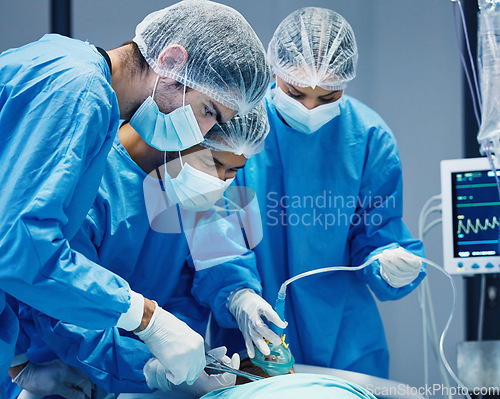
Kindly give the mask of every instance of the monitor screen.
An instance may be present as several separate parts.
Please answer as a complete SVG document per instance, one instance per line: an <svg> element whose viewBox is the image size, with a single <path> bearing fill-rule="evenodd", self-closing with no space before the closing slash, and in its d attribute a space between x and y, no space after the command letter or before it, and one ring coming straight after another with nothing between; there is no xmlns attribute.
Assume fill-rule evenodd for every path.
<svg viewBox="0 0 500 399"><path fill-rule="evenodd" d="M453 210L454 236L454 251L455 257L493 256L498 254L498 243L499 225L497 217L500 213L500 202L498 198L498 191L493 171L489 170L465 171L452 173Z"/></svg>
<svg viewBox="0 0 500 399"><path fill-rule="evenodd" d="M500 202L496 180L487 158L474 158L468 159L442 161L441 166L443 220L443 243L445 268L451 273L461 273L465 274L478 273L493 273L500 272L499 234Z"/></svg>

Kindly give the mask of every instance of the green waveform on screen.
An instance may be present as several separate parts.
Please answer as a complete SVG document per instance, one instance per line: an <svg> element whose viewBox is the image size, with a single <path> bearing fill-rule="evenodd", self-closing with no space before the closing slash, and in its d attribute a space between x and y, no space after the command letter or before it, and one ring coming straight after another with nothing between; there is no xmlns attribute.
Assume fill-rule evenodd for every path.
<svg viewBox="0 0 500 399"><path fill-rule="evenodd" d="M471 230L475 235L480 231L484 231L489 228L494 229L499 226L500 226L500 222L498 220L496 216L494 216L491 222L487 217L483 222L477 217L474 224L471 219L467 219L464 223L464 220L458 220L458 226L457 235L463 231L464 234L470 234Z"/></svg>

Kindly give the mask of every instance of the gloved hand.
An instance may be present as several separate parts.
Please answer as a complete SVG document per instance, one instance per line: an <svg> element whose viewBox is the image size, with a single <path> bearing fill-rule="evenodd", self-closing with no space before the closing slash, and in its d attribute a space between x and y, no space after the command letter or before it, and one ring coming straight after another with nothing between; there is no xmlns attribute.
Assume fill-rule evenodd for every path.
<svg viewBox="0 0 500 399"><path fill-rule="evenodd" d="M206 364L205 359L204 341L202 337L185 323L160 307L156 304L156 308L148 325L144 330L136 333L139 337L148 347L153 354L165 368L166 378L176 385L186 382L191 385L196 381Z"/></svg>
<svg viewBox="0 0 500 399"><path fill-rule="evenodd" d="M150 389L159 389L162 391L168 391L172 390L185 392L195 396L200 397L216 389L232 386L236 384L236 375L228 373L214 374L209 375L204 370L197 380L191 385L184 383L177 385L172 384L166 377L166 371L162 364L156 358L152 358L146 364L143 371L146 379L147 384ZM239 369L240 363L240 359L238 354L234 354L230 360L226 355L226 347L219 347L208 352L232 368Z"/></svg>
<svg viewBox="0 0 500 399"><path fill-rule="evenodd" d="M39 396L43 397L51 395L58 395L68 399L82 399L91 398L92 391L95 387L89 378L80 370L64 363L61 360L57 359L46 363L36 364L29 362L13 380L17 384L26 391Z"/></svg>
<svg viewBox="0 0 500 399"><path fill-rule="evenodd" d="M17 399L43 399L45 396L33 394L28 391L24 390L23 389L19 395L18 395Z"/></svg>
<svg viewBox="0 0 500 399"><path fill-rule="evenodd" d="M228 308L235 318L242 333L245 341L248 355L252 359L255 355L254 344L265 355L270 355L270 350L264 338L273 344L278 346L281 342L281 338L270 329L263 320L262 316L266 317L266 319L281 328L286 328L287 323L282 321L278 315L268 303L251 289L241 289L233 295L228 304Z"/></svg>
<svg viewBox="0 0 500 399"><path fill-rule="evenodd" d="M380 263L380 274L387 283L393 287L398 288L407 285L417 278L422 268L422 263L419 258L401 247L393 249L387 249L383 251L378 259Z"/></svg>

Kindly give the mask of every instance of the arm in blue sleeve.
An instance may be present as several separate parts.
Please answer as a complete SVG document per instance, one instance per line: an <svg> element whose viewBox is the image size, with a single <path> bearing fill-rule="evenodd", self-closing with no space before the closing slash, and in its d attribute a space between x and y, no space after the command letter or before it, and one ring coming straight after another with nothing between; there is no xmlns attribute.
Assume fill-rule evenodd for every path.
<svg viewBox="0 0 500 399"><path fill-rule="evenodd" d="M17 339L15 350L15 356L21 358L26 354L28 349L30 345L30 339L28 334L24 331L23 324L19 322L19 333ZM7 305L11 307L12 311L18 316L19 312L20 303L14 298L9 295L6 295L6 299Z"/></svg>
<svg viewBox="0 0 500 399"><path fill-rule="evenodd" d="M402 220L402 172L396 142L389 131L382 131L372 137L369 143L369 148L365 162L359 201L360 206L356 210L360 223L351 228L350 235L351 252L353 265L360 265L372 256L387 248L403 247L418 256L424 256L424 250L422 242L413 238ZM378 261L374 261L357 274L370 288L380 301L399 299L413 291L425 277L426 272L424 264L418 278L408 285L400 288L395 288L389 285L380 275L380 265Z"/></svg>
<svg viewBox="0 0 500 399"><path fill-rule="evenodd" d="M261 225L255 223L257 217L260 224L260 214L253 211L252 204L247 201L239 201L240 190L227 190L224 205L218 211L208 212L191 224L192 228L186 228L186 223L183 223L190 250L189 263L196 269L192 291L194 296L199 303L212 309L213 314L220 326L230 328L238 328L236 321L227 308L228 297L235 291L242 288L251 288L261 296L262 288L256 264L255 253L248 248L255 242L256 232Z"/></svg>
<svg viewBox="0 0 500 399"><path fill-rule="evenodd" d="M46 351L45 346L64 362L81 370L95 383L110 393L129 392L151 392L146 383L143 371L144 364L153 356L146 345L139 340L132 337L120 335L120 330L115 327L103 330L90 330L58 321L31 308L26 307L23 311L23 318L26 322L21 322L29 332L30 336L35 336L34 343L35 348L30 348L30 352L39 350Z"/></svg>
<svg viewBox="0 0 500 399"><path fill-rule="evenodd" d="M106 328L115 325L119 317L130 305L129 285L126 281L96 264L71 248L68 241L83 220L95 196L118 121L117 107L102 99L116 99L108 82L95 82L104 77L83 75L73 76L58 87L54 81L50 90L19 86L12 88L15 92L8 98L0 110L0 130L10 133L0 137L0 165L10 173L0 173L0 260L0 288L16 298L56 318L90 328Z"/></svg>
<svg viewBox="0 0 500 399"><path fill-rule="evenodd" d="M228 298L233 292L242 288L252 288L257 294L262 295L262 288L256 267L255 255L253 251L248 251L245 255L237 257L232 260L204 269L196 271L193 286L193 295L200 304L211 308L214 316L219 325L226 328L238 328L237 322L227 308L227 302Z"/></svg>

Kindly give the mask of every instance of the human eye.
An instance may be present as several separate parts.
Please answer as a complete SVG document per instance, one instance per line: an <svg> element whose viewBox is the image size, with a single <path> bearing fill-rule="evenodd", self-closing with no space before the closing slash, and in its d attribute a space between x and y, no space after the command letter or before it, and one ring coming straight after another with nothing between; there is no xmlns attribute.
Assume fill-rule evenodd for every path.
<svg viewBox="0 0 500 399"><path fill-rule="evenodd" d="M293 92L293 90L288 89L288 93L287 93L290 97L295 98L301 98L305 95L295 92Z"/></svg>
<svg viewBox="0 0 500 399"><path fill-rule="evenodd" d="M213 168L214 166L214 162L212 158L213 157L205 157L200 160L205 168Z"/></svg>
<svg viewBox="0 0 500 399"><path fill-rule="evenodd" d="M215 111L211 108L207 106L205 106L204 109L204 115L210 117L214 117L215 115Z"/></svg>

